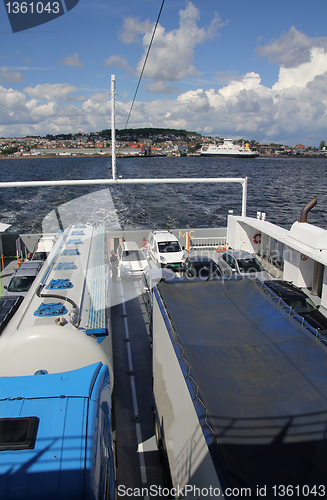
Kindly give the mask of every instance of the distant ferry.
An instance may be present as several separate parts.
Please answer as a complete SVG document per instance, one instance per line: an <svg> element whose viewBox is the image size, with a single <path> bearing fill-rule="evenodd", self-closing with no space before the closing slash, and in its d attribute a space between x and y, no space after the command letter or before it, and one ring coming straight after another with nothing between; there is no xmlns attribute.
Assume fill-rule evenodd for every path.
<svg viewBox="0 0 327 500"><path fill-rule="evenodd" d="M201 151L201 155L206 156L236 157L239 158L243 157L246 158L254 158L260 155L258 152L251 151L249 147L249 142L244 145L234 144L232 139L225 139L223 144L215 145L213 144L202 146Z"/></svg>

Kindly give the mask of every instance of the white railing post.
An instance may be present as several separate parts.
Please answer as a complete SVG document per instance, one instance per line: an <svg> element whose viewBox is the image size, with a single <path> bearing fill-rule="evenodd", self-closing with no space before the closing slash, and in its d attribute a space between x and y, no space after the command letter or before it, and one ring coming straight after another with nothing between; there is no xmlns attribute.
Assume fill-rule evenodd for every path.
<svg viewBox="0 0 327 500"><path fill-rule="evenodd" d="M247 178L246 176L243 180L242 187L243 188L242 193L242 216L245 217L246 217L246 213L247 197Z"/></svg>

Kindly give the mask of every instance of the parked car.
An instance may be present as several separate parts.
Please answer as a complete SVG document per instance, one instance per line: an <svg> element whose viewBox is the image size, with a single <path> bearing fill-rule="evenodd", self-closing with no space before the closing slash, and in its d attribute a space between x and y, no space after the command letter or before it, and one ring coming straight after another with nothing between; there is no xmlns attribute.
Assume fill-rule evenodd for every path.
<svg viewBox="0 0 327 500"><path fill-rule="evenodd" d="M267 286L298 314L304 318L311 326L322 333L327 330L327 318L319 311L317 306L313 302L301 289L288 282L281 280L275 280L271 281L265 281L265 285Z"/></svg>
<svg viewBox="0 0 327 500"><path fill-rule="evenodd" d="M43 261L24 261L21 265L17 270L14 275L11 279L8 285L4 285L5 292L4 296L12 295L16 295L25 296L30 288L35 278L39 272L43 264Z"/></svg>
<svg viewBox="0 0 327 500"><path fill-rule="evenodd" d="M212 278L221 277L222 275L221 271L217 264L210 258L205 256L191 256L186 258L185 263L185 276L190 278L199 277L205 279L212 277Z"/></svg>
<svg viewBox="0 0 327 500"><path fill-rule="evenodd" d="M182 248L177 237L170 232L165 230L166 231L153 231L149 233L148 240L148 252L149 258L151 258L158 267L164 268L164 267L173 269L175 271L182 271L184 266L185 258L184 248Z"/></svg>
<svg viewBox="0 0 327 500"><path fill-rule="evenodd" d="M252 277L256 277L261 280L270 280L272 277L266 272L256 256L245 251L234 250L229 250L224 252L219 256L218 261L218 265L223 275L228 276L239 275Z"/></svg>
<svg viewBox="0 0 327 500"><path fill-rule="evenodd" d="M136 242L132 241L126 241L119 244L117 251L119 273L122 278L141 278L144 270L148 263L146 257L145 253L139 247Z"/></svg>

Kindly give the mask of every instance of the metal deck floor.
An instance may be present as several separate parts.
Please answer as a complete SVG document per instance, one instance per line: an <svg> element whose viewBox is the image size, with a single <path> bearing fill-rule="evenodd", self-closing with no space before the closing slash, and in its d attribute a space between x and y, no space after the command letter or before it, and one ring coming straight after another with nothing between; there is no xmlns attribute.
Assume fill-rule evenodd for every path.
<svg viewBox="0 0 327 500"><path fill-rule="evenodd" d="M111 318L113 337L113 350L115 385L115 405L117 452L117 482L118 492L123 492L128 488L137 489L148 488L152 485L163 486L163 480L162 469L159 454L155 441L152 382L152 351L148 335L148 318L141 293L141 282L135 281L123 280L111 284L111 297L118 297L122 300L111 308ZM125 302L124 298L133 297ZM141 496L148 498L145 494Z"/></svg>

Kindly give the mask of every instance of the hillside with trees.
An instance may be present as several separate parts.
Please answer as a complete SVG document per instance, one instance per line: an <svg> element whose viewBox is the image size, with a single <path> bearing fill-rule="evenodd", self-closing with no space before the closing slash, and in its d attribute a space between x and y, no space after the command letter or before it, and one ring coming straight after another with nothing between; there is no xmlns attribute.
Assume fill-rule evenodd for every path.
<svg viewBox="0 0 327 500"><path fill-rule="evenodd" d="M132 128L126 129L116 130L116 134L122 139L126 138L134 140L137 140L141 138L149 138L161 136L163 137L172 136L180 137L187 141L191 137L202 137L201 135L195 132L177 129L161 128L141 128L137 129ZM111 129L105 129L98 133L102 136L111 139Z"/></svg>

